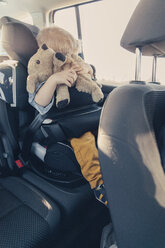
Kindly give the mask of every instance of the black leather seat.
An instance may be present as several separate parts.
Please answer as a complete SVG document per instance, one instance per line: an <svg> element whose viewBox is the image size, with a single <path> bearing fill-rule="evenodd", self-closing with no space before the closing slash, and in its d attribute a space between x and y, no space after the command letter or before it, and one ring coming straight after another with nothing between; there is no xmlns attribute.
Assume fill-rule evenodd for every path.
<svg viewBox="0 0 165 248"><path fill-rule="evenodd" d="M3 81L0 85L0 112L1 131L6 135L9 142L13 151L15 158L18 156L20 147L17 141L21 139L26 128L33 119L34 117L34 111L28 103L28 95L26 89L27 69L27 65L28 61L33 54L37 51L38 47L35 36L36 36L39 29L33 25L27 24L22 23L12 18L8 17L3 17L0 19L1 33L1 42L3 47L11 59L4 64L0 64L0 70L3 75Z"/></svg>
<svg viewBox="0 0 165 248"><path fill-rule="evenodd" d="M165 126L165 86L128 85L120 87L112 92L108 98L103 109L99 130L99 149L100 159L104 182L108 198L111 215L117 242L119 248L161 248L165 247L165 239L164 235L165 225L165 177L161 161L162 138L161 133Z"/></svg>
<svg viewBox="0 0 165 248"><path fill-rule="evenodd" d="M15 247L22 247L26 248L35 247L50 247L51 244L57 236L60 225L60 211L56 204L52 200L31 184L17 176L0 178L0 247L4 248ZM27 112L31 111L27 103L27 95L25 85L27 73L26 72L26 66L29 58L38 46L32 41L33 47L30 54L24 54L27 56L21 56L21 46L13 43L12 35L16 35L18 39L22 40L21 32L16 32L18 26L20 31L24 28L30 38L25 41L35 40L33 32L29 29L37 31L38 29L29 25L27 27L11 18L5 17L1 19L2 34L6 34L2 38L2 43L5 42L5 47L8 53L12 58L21 60L21 62L12 62L0 65L0 70L4 77L4 84L1 83L0 115L1 129L1 133L0 137L1 141L1 171L6 164L5 159L11 171L15 170L15 160L20 150L18 141L19 137L19 128L30 121L27 117ZM14 78L13 84L16 89L12 88L10 78ZM13 51L11 51L11 45L13 45ZM15 49L19 49L19 52L15 52ZM3 151L7 158L3 157ZM9 43L3 41L7 39ZM8 173L10 171L4 169ZM13 26L17 28L16 29L11 27ZM6 32L6 26L8 27Z"/></svg>
<svg viewBox="0 0 165 248"><path fill-rule="evenodd" d="M52 242L54 242L53 238L57 238L59 227L61 217L59 209L56 204L51 201L50 198L45 195L35 187L20 178L16 177L9 177L5 178L0 178L0 196L1 200L0 205L0 247L5 248L13 248L19 247L23 248L46 247L50 247Z"/></svg>

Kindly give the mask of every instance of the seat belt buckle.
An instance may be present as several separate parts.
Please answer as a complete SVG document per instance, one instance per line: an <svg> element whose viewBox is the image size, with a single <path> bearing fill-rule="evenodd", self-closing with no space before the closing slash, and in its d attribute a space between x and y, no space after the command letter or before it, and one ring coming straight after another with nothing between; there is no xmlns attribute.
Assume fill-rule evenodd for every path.
<svg viewBox="0 0 165 248"><path fill-rule="evenodd" d="M18 168L23 168L24 166L20 159L16 160L15 162Z"/></svg>
<svg viewBox="0 0 165 248"><path fill-rule="evenodd" d="M18 158L15 162L18 168L21 168L29 166L28 165L28 161L25 161L22 157L20 153L18 156Z"/></svg>

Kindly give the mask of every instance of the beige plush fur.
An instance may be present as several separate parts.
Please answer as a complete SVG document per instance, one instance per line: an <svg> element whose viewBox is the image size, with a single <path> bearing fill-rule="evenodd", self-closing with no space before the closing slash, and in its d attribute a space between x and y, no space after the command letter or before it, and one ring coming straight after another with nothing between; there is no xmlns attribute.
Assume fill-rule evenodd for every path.
<svg viewBox="0 0 165 248"><path fill-rule="evenodd" d="M104 96L102 92L100 87L96 84L96 82L91 79L92 77L93 72L91 66L89 66L89 70L86 74L80 75L78 75L75 84L76 89L80 92L83 92L91 94L94 102L99 102ZM71 67L73 62L81 63L83 67L84 64L88 65L77 55L73 54L71 55L67 55L65 56L65 60L59 63L59 59L58 59L55 54L53 61L54 67L54 73L58 72L62 70L67 69ZM57 88L56 95L56 103L57 107L59 106L60 102L65 104L66 105L70 102L70 98L68 88L69 87L65 85L61 85Z"/></svg>
<svg viewBox="0 0 165 248"><path fill-rule="evenodd" d="M29 73L27 80L27 91L30 93L34 93L34 92L36 88L36 84L39 83L46 81L53 73L53 63L54 51L46 46L44 45L38 49L37 53L34 54L29 61L28 66L28 75Z"/></svg>
<svg viewBox="0 0 165 248"><path fill-rule="evenodd" d="M79 43L70 33L63 29L56 26L52 27L46 28L39 32L37 39L39 46L50 47L44 51L40 48L37 53L33 56L29 62L28 68L29 76L27 82L27 88L28 92L34 92L37 81L39 82L44 81L43 78L45 78L45 80L51 75L50 72L55 73L60 71L71 67L73 62L75 62L83 68L83 66L88 69L87 73L82 75L77 75L77 79L75 83L75 86L78 91L85 92L91 94L94 102L99 102L103 98L103 94L100 88L96 82L92 80L93 72L92 67L83 61L78 55L79 47ZM62 85L57 86L56 93L56 105L58 108L62 108L66 106L70 101L70 97L69 93L68 88L65 84L60 84ZM36 60L43 60L39 67L36 64ZM54 52L54 56L52 56L52 49ZM50 53L50 61L48 62L49 55ZM47 57L44 56L47 52ZM59 57L62 56L62 59ZM34 83L31 81L34 80Z"/></svg>
<svg viewBox="0 0 165 248"><path fill-rule="evenodd" d="M64 54L65 55L70 53L71 54L77 54L79 50L79 44L78 40L74 39L74 38L70 33L63 29L59 27L55 26L51 27L45 28L44 29L40 31L37 37L38 45L41 46L45 43L48 47L53 49L56 52L60 52Z"/></svg>

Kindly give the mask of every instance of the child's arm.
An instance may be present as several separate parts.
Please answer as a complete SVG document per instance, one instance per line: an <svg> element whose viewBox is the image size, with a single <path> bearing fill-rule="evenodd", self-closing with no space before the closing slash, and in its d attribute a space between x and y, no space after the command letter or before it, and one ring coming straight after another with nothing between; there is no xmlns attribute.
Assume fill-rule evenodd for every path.
<svg viewBox="0 0 165 248"><path fill-rule="evenodd" d="M71 68L71 69L66 70L56 73L49 77L47 81L45 83L38 91L35 96L34 101L38 104L43 107L45 107L49 104L52 99L57 86L57 85L61 84L65 84L69 87L71 87L71 86L76 79L77 77L75 72L76 71Z"/></svg>

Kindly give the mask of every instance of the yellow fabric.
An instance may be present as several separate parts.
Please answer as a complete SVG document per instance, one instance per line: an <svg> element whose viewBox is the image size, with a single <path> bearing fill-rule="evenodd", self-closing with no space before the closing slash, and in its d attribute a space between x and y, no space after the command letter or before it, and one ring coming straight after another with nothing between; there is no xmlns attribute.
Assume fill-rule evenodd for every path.
<svg viewBox="0 0 165 248"><path fill-rule="evenodd" d="M100 194L99 199L100 201L103 197L103 194Z"/></svg>
<svg viewBox="0 0 165 248"><path fill-rule="evenodd" d="M81 169L81 171L85 179L89 182L92 189L96 188L99 185L103 184L102 176L101 173L99 160L98 153L95 143L95 139L94 135L90 132L88 132L79 138L72 138L70 141L71 145L73 149L77 160L80 165Z"/></svg>

